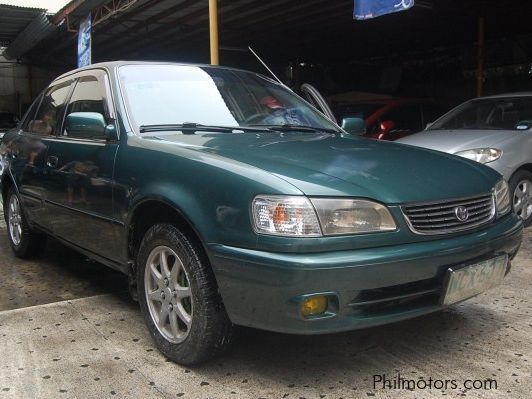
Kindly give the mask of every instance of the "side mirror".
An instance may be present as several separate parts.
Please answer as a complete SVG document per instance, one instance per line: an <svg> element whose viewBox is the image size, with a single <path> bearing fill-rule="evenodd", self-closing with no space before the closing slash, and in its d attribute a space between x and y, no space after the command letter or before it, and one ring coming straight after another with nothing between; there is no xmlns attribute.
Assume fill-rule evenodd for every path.
<svg viewBox="0 0 532 399"><path fill-rule="evenodd" d="M386 134L388 133L395 128L395 122L391 120L385 120L380 123L380 133L382 134Z"/></svg>
<svg viewBox="0 0 532 399"><path fill-rule="evenodd" d="M346 117L342 119L342 128L349 133L355 135L364 135L366 132L366 128L364 120L362 118L354 117Z"/></svg>
<svg viewBox="0 0 532 399"><path fill-rule="evenodd" d="M66 116L65 121L65 130L67 136L75 138L98 138L107 139L111 138L111 129L108 128L103 115L99 113L91 112L75 112Z"/></svg>

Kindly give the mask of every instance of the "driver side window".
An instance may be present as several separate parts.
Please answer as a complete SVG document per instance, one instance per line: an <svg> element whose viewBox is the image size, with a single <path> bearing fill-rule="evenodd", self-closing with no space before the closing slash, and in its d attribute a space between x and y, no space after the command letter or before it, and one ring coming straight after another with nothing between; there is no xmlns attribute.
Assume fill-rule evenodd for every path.
<svg viewBox="0 0 532 399"><path fill-rule="evenodd" d="M83 76L77 82L72 95L68 104L65 118L68 123L69 115L80 113L84 113L88 116L91 114L98 114L102 115L104 119L108 112L104 87L96 76ZM106 137L101 129L80 128L82 125L77 126L77 128L73 128L66 123L62 135L80 139L95 139Z"/></svg>

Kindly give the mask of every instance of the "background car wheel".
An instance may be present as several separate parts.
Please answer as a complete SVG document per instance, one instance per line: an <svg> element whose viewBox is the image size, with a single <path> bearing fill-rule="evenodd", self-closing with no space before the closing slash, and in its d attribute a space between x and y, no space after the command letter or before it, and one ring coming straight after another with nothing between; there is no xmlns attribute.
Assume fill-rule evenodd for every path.
<svg viewBox="0 0 532 399"><path fill-rule="evenodd" d="M26 220L22 209L22 205L20 199L15 190L12 187L9 191L6 199L4 212L7 225L9 240L13 251L17 257L25 259L36 257L41 253L45 246L47 237L31 230Z"/></svg>
<svg viewBox="0 0 532 399"><path fill-rule="evenodd" d="M208 261L202 250L190 240L175 226L168 224L157 224L148 230L143 239L139 251L137 267L138 296L143 316L157 347L165 356L178 363L186 365L196 364L215 356L227 348L233 336L233 326L228 317L217 289L216 282Z"/></svg>
<svg viewBox="0 0 532 399"><path fill-rule="evenodd" d="M512 201L514 212L522 218L525 226L530 226L532 223L532 173L524 170L522 170L515 173L509 181L510 192L512 196Z"/></svg>

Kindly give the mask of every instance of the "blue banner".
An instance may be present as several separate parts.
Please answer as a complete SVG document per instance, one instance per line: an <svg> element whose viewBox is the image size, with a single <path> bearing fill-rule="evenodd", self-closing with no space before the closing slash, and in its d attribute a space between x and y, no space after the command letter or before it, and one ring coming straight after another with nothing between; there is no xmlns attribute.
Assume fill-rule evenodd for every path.
<svg viewBox="0 0 532 399"><path fill-rule="evenodd" d="M86 66L91 64L91 15L89 14L85 19L81 21L78 33L78 68L81 67Z"/></svg>
<svg viewBox="0 0 532 399"><path fill-rule="evenodd" d="M362 20L374 18L383 15L406 10L414 6L414 0L354 0L354 12L353 17L357 20Z"/></svg>

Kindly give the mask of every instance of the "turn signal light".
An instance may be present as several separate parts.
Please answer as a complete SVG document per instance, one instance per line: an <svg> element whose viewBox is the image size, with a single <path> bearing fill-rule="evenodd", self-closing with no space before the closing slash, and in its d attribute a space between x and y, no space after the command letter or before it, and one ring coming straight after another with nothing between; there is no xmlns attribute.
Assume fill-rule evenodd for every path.
<svg viewBox="0 0 532 399"><path fill-rule="evenodd" d="M326 296L314 296L304 300L301 305L301 314L305 317L313 316L318 315L323 313L327 310L328 306L328 300Z"/></svg>

